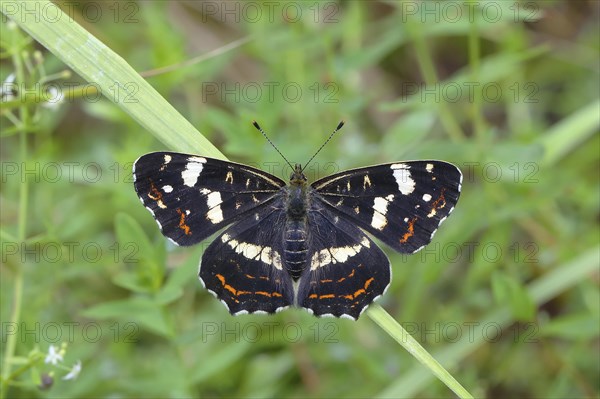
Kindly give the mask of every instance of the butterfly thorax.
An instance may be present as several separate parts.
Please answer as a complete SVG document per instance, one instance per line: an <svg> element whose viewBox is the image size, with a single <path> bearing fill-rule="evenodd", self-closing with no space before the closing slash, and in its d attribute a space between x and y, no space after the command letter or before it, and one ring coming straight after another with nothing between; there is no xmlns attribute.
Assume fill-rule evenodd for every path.
<svg viewBox="0 0 600 399"><path fill-rule="evenodd" d="M286 209L287 213L286 226L284 233L284 261L291 276L295 281L299 278L303 271L306 263L307 249L306 243L307 239L306 210L308 205L307 201L308 199L307 190L309 189L306 183L307 180L303 173L300 165L296 164L294 172L290 175L290 185L287 189Z"/></svg>
<svg viewBox="0 0 600 399"><path fill-rule="evenodd" d="M306 215L307 197L306 193L307 189L306 178L302 171L300 164L296 164L294 172L290 175L290 185L288 188L288 194L286 206L288 218L294 220L303 220Z"/></svg>

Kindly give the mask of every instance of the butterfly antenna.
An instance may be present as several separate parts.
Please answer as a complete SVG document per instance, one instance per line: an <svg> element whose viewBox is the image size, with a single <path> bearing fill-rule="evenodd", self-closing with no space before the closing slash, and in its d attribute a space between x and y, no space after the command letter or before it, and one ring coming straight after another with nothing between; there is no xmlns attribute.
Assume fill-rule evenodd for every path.
<svg viewBox="0 0 600 399"><path fill-rule="evenodd" d="M265 132L256 121L253 121L252 123L254 127L262 133L262 134L266 139L281 156L288 164L293 171L294 169L294 168L288 160L280 151L268 137Z"/></svg>
<svg viewBox="0 0 600 399"><path fill-rule="evenodd" d="M302 167L302 171L305 169L316 156L332 138L336 132L337 133L344 125L345 123L342 119L337 126L327 139L316 152L309 160L306 164L305 162L303 169Z"/></svg>

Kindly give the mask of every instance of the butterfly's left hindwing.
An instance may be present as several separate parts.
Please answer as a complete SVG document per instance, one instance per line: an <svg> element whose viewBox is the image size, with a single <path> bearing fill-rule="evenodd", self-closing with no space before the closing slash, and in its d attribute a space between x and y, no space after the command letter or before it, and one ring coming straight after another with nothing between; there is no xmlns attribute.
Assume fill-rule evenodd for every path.
<svg viewBox="0 0 600 399"><path fill-rule="evenodd" d="M439 161L408 161L350 170L326 177L313 183L315 200L326 205L331 210L367 231L397 251L404 253L414 253L430 242L438 227L454 209L460 194L462 175L459 169L450 163Z"/></svg>
<svg viewBox="0 0 600 399"><path fill-rule="evenodd" d="M199 156L168 152L157 152L143 155L134 164L133 173L135 189L144 206L152 213L163 234L179 245L194 245L222 228L243 217L257 207L271 201L285 183L278 178L248 166Z"/></svg>
<svg viewBox="0 0 600 399"><path fill-rule="evenodd" d="M284 251L282 237L285 224L285 214L281 199L276 199L274 204L260 209L232 226L214 240L204 253L200 264L199 277L203 285L224 303L232 314L254 313L258 312L274 313L287 307L293 303L293 291L292 280L282 260Z"/></svg>

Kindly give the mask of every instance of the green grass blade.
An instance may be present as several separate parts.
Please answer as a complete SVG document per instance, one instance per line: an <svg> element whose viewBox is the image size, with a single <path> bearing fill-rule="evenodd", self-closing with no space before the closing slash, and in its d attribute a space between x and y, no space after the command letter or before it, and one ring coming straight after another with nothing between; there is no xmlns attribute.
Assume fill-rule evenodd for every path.
<svg viewBox="0 0 600 399"><path fill-rule="evenodd" d="M395 320L378 304L372 304L367 311L367 315L420 362L426 367L457 395L461 398L474 398L456 379L437 361Z"/></svg>
<svg viewBox="0 0 600 399"><path fill-rule="evenodd" d="M35 18L31 15L15 15L13 20L35 39L82 77L97 87L102 94L120 107L171 149L184 152L194 152L213 157L224 159L224 155L205 138L121 57L61 11L59 7L48 1L38 1L35 9L52 10L52 15L57 15L52 21L42 18ZM24 13L25 7L19 7L20 12Z"/></svg>
<svg viewBox="0 0 600 399"><path fill-rule="evenodd" d="M546 165L553 165L587 139L598 132L600 125L600 101L595 101L584 108L563 119L551 128L546 134L541 137L540 141L545 150L545 154L542 162Z"/></svg>

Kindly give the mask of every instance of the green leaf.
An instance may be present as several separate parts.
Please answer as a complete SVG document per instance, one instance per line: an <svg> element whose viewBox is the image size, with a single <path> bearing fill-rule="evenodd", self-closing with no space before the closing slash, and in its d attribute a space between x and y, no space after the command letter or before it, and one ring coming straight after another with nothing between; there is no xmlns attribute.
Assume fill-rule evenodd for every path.
<svg viewBox="0 0 600 399"><path fill-rule="evenodd" d="M112 282L116 285L123 288L136 293L152 293L152 288L146 284L141 280L137 274L129 271L124 271L119 273L112 278Z"/></svg>
<svg viewBox="0 0 600 399"><path fill-rule="evenodd" d="M218 373L228 369L237 362L242 360L247 354L251 347L252 343L245 340L240 342L230 343L217 353L210 356L211 362L206 363L203 359L199 359L198 363L191 369L194 370L190 376L190 382L197 384L207 380Z"/></svg>
<svg viewBox="0 0 600 399"><path fill-rule="evenodd" d="M150 240L143 229L135 219L128 214L121 212L115 216L115 230L117 238L120 243L136 243L139 256L145 256L152 257L152 253L154 252L154 247Z"/></svg>
<svg viewBox="0 0 600 399"><path fill-rule="evenodd" d="M156 303L163 305L171 302L179 298L183 293L183 287L188 283L192 281L198 282L197 276L200 254L200 250L193 251L185 263L175 268L170 274L166 282L155 297Z"/></svg>
<svg viewBox="0 0 600 399"><path fill-rule="evenodd" d="M130 256L135 262L135 273L128 271L122 272L127 275L119 275L115 277L114 283L137 292L156 292L162 284L164 276L164 257L159 255L158 249L153 245L137 221L129 215L124 213L118 213L115 217L115 227L116 233L119 243L119 248L126 248L129 246L133 246L135 252Z"/></svg>
<svg viewBox="0 0 600 399"><path fill-rule="evenodd" d="M516 320L529 321L534 319L535 311L535 304L525 289L518 280L501 272L496 272L492 274L492 288L495 298L498 303L508 303Z"/></svg>
<svg viewBox="0 0 600 399"><path fill-rule="evenodd" d="M540 331L541 335L548 337L553 337L569 339L596 339L600 334L600 319L592 316L587 312L579 312L555 318L541 328Z"/></svg>
<svg viewBox="0 0 600 399"><path fill-rule="evenodd" d="M169 325L162 312L161 308L152 300L140 297L124 300L120 300L102 303L87 309L83 312L83 316L95 319L117 319L125 321L138 323L143 326L148 330L166 337L173 337L174 333L172 326Z"/></svg>

